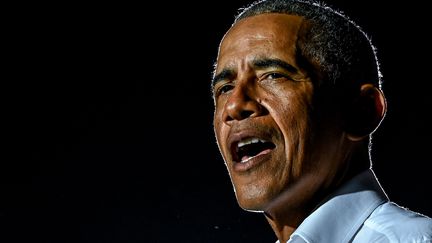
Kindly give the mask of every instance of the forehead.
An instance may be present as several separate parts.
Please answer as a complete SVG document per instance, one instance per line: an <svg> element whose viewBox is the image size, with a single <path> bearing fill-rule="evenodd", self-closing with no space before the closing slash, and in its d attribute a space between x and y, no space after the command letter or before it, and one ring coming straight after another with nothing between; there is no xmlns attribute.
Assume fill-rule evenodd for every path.
<svg viewBox="0 0 432 243"><path fill-rule="evenodd" d="M299 16L275 13L269 13L250 17L241 20L231 27L224 37L221 43L217 63L217 70L222 66L230 65L229 63L241 59L245 60L252 59L262 56L286 59L295 65L294 55L295 57L295 48L300 30L304 22L304 18Z"/></svg>

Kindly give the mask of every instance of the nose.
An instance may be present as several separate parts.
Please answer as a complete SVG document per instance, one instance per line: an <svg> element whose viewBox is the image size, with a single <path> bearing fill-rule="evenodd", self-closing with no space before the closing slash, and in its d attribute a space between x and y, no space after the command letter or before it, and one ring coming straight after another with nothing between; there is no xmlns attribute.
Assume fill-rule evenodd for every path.
<svg viewBox="0 0 432 243"><path fill-rule="evenodd" d="M256 97L257 95L252 88L245 86L236 86L232 91L230 96L225 104L224 111L224 122L228 124L235 120L239 121L244 119L256 117L260 116L264 113L265 109L260 103Z"/></svg>

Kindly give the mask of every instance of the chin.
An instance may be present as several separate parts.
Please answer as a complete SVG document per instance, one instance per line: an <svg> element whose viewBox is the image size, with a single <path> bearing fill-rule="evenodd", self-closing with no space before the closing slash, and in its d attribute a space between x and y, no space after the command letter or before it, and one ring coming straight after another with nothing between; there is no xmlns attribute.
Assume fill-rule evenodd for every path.
<svg viewBox="0 0 432 243"><path fill-rule="evenodd" d="M258 201L251 199L253 200L237 200L238 203L240 207L241 208L246 211L252 212L256 212L259 213L265 211L263 210L264 206L262 204L257 202Z"/></svg>
<svg viewBox="0 0 432 243"><path fill-rule="evenodd" d="M263 212L263 210L267 204L267 201L265 196L264 198L262 194L258 195L250 194L245 195L244 194L240 195L236 195L237 201L240 207L244 210L252 212Z"/></svg>

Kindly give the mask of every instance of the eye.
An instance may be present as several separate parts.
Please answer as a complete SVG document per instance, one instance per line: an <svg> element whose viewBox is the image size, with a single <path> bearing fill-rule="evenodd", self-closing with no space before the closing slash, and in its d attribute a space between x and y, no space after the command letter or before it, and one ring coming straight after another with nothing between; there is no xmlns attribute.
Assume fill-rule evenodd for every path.
<svg viewBox="0 0 432 243"><path fill-rule="evenodd" d="M270 72L272 73L268 73L263 76L264 79L272 79L287 78L287 76L283 74L275 72Z"/></svg>
<svg viewBox="0 0 432 243"><path fill-rule="evenodd" d="M216 95L219 95L224 94L228 92L234 88L234 86L230 84L225 84L223 85L219 88L217 90Z"/></svg>

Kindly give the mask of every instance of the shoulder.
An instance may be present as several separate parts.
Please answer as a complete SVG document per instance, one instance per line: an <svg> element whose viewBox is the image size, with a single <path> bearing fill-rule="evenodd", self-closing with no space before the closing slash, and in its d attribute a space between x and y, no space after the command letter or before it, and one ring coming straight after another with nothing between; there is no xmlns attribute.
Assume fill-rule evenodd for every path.
<svg viewBox="0 0 432 243"><path fill-rule="evenodd" d="M367 220L364 223L363 227L367 227L369 232L374 232L382 238L386 238L390 242L432 242L432 219L424 215L420 214L399 206L396 203L388 202L377 207Z"/></svg>

